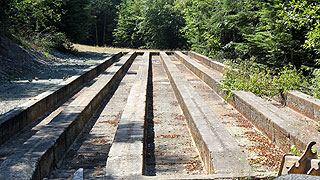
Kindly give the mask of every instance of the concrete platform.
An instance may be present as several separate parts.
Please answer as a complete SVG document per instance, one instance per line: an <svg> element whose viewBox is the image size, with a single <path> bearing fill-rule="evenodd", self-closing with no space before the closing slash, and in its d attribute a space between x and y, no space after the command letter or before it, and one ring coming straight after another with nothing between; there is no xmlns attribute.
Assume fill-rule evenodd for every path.
<svg viewBox="0 0 320 180"><path fill-rule="evenodd" d="M138 179L142 177L143 171L143 152L144 132L144 128L146 111L147 91L147 87L149 67L150 53L146 52L143 56L143 64L140 68L137 75L135 82L132 87L128 98L127 103L121 116L117 131L112 145L110 150L108 159L106 165L106 179Z"/></svg>
<svg viewBox="0 0 320 180"><path fill-rule="evenodd" d="M41 179L48 176L50 172L58 161L61 159L66 151L81 131L86 124L88 120L98 107L113 85L117 82L119 78L128 68L136 56L136 53L129 53L120 59L114 66L110 68L97 79L93 80L93 84L89 87L79 96L63 111L48 124L43 127L22 145L18 145L16 152L5 159L0 166L0 179Z"/></svg>
<svg viewBox="0 0 320 180"><path fill-rule="evenodd" d="M250 170L249 164L237 143L231 136L217 117L217 116L213 114L199 94L198 95L185 77L183 77L181 73L165 52L161 52L160 57L164 66L179 103L187 119L188 125L201 157L208 174L225 174L236 173L246 175Z"/></svg>
<svg viewBox="0 0 320 180"><path fill-rule="evenodd" d="M89 68L83 71L83 73L72 77L58 86L51 89L35 97L35 101L28 102L11 111L0 116L0 144L4 143L4 142L30 124L45 113L49 111L58 105L59 105L66 101L74 92L77 89L84 83L94 78L98 74L103 71L109 66L117 59L122 56L122 53L117 53L111 57L107 58L103 63L97 66Z"/></svg>

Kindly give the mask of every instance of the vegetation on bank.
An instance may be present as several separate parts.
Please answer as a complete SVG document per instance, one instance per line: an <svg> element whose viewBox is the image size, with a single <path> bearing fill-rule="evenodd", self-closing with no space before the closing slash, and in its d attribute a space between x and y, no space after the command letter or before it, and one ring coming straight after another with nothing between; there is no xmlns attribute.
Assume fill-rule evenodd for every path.
<svg viewBox="0 0 320 180"><path fill-rule="evenodd" d="M261 96L269 96L292 89L298 89L313 95L319 98L320 78L320 2L313 0L278 0L268 1L246 0L142 0L58 0L54 1L46 0L1 0L0 13L0 32L26 47L33 48L48 49L53 48L60 49L71 48L71 42L91 45L142 48L173 49L190 49L221 61L227 60L242 71L234 72L226 72L225 88L239 90L249 90Z"/></svg>

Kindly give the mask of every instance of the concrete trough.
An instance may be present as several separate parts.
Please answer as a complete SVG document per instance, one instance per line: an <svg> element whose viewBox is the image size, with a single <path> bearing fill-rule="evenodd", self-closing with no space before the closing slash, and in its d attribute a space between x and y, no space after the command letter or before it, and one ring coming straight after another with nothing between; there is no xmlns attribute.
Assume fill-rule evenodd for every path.
<svg viewBox="0 0 320 180"><path fill-rule="evenodd" d="M113 66L106 71L109 73L104 73L99 76L99 78L96 78L94 84L89 87L66 107L66 109L59 114L48 124L40 128L38 132L21 145L17 147L18 151L6 158L0 165L0 179L41 179L49 176L50 173L57 163L62 157L84 127L90 118L113 87L121 77L128 69L136 56L136 53L129 53L123 57Z"/></svg>
<svg viewBox="0 0 320 180"><path fill-rule="evenodd" d="M134 83L130 91L126 105L120 119L116 133L109 154L106 165L106 179L138 179L142 178L143 172L143 159L144 155L143 154L144 133L144 128L146 112L147 92L148 77L150 62L150 52L145 52L142 58L143 59L142 64L139 69Z"/></svg>
<svg viewBox="0 0 320 180"><path fill-rule="evenodd" d="M51 89L37 96L31 101L23 104L19 106L13 110L6 113L0 117L0 144L4 143L4 142L31 123L41 116L45 113L60 105L66 101L82 84L92 79L109 66L117 59L121 57L123 53L116 53L116 54L106 59L104 62L97 66L86 69L82 73L72 77L66 81Z"/></svg>
<svg viewBox="0 0 320 180"><path fill-rule="evenodd" d="M161 51L160 58L162 63L168 76L178 101L187 121L188 126L206 170L208 174L230 174L234 173L245 177L250 171L250 166L244 154L236 141L231 136L222 123L218 118L210 109L199 94L195 91L191 85L178 69L175 64L171 61L169 56L165 53Z"/></svg>
<svg viewBox="0 0 320 180"><path fill-rule="evenodd" d="M277 145L286 152L290 152L291 145L295 145L299 149L305 149L306 145L311 141L315 141L320 143L319 133L315 130L307 127L306 125L301 123L301 121L295 119L292 115L287 112L281 111L280 109L269 102L262 99L249 92L239 91L232 91L232 96L228 100L229 103L233 105L236 109L252 122L263 132ZM226 98L229 92L223 92L219 87L220 82L221 78L216 76L216 75L213 71L186 55L180 52L175 52L174 55L187 67L201 79L223 97ZM305 126L305 132L302 132L300 127ZM293 103L293 98L288 98L290 103ZM308 131L308 135L304 134Z"/></svg>

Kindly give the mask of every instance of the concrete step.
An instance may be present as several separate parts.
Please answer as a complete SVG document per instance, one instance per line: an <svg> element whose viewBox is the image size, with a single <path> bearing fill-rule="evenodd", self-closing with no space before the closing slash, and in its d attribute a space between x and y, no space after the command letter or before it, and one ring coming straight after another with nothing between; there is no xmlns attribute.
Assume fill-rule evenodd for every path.
<svg viewBox="0 0 320 180"><path fill-rule="evenodd" d="M73 101L68 106L68 107L59 114L48 124L44 126L38 131L22 145L17 144L17 151L13 154L7 157L0 165L0 179L41 179L48 176L50 172L58 161L62 158L69 147L76 138L91 116L99 106L102 101L112 87L127 70L136 56L136 53L129 53L120 59L113 67L109 68L107 72L102 74L98 79L92 80L93 84L89 87Z"/></svg>
<svg viewBox="0 0 320 180"><path fill-rule="evenodd" d="M109 66L117 59L122 56L122 53L117 53L111 57L107 58L103 63L97 66L86 69L82 73L72 77L58 86L51 89L35 97L36 100L32 101L26 103L21 105L13 110L0 116L0 145L6 141L11 137L32 123L37 119L49 111L62 104L83 84L88 81L94 78L98 74L103 71Z"/></svg>
<svg viewBox="0 0 320 180"><path fill-rule="evenodd" d="M297 119L292 113L283 111L270 102L262 99L249 92L239 91L232 91L232 95L227 101L240 111L243 115L254 123L258 129L262 131L277 145L286 152L290 152L291 146L294 145L303 150L310 141L315 141L320 143L319 132L313 128L307 127L305 122ZM216 76L210 68L203 65L190 57L180 52L174 52L176 57L201 79L217 92L223 97L227 97L228 93L222 92L219 86L221 78Z"/></svg>
<svg viewBox="0 0 320 180"><path fill-rule="evenodd" d="M128 97L127 103L121 116L117 131L108 156L109 156L106 165L106 178L111 179L137 179L142 177L143 171L143 152L144 132L144 128L146 112L147 91L147 87L149 67L150 53L148 52L143 54L143 66L140 66L135 82L132 87L130 93Z"/></svg>
<svg viewBox="0 0 320 180"><path fill-rule="evenodd" d="M212 112L202 98L193 88L187 80L181 73L174 63L171 61L169 56L165 53L161 51L160 55L163 65L164 66L179 103L187 119L188 125L193 138L208 174L222 174L239 173L247 174L250 170L250 166L246 158L238 144L231 136L219 119Z"/></svg>
<svg viewBox="0 0 320 180"><path fill-rule="evenodd" d="M317 121L320 121L320 100L304 93L297 91L290 91L285 94L284 93L284 97L276 97L275 99L285 105L300 113L301 113L310 118ZM198 60L198 62L208 67L212 68L212 70L222 73L229 69L231 69L230 68L221 63L217 62L212 59L192 51L187 51L187 55L192 58Z"/></svg>

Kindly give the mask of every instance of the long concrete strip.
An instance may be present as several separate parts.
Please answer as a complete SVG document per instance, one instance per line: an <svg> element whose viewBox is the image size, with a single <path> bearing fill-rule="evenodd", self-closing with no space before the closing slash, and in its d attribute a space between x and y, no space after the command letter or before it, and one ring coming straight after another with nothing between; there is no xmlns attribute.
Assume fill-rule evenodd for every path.
<svg viewBox="0 0 320 180"><path fill-rule="evenodd" d="M284 99L280 97L276 98L276 100L282 103L298 112L303 114L308 117L317 121L320 121L320 100L304 93L297 91L289 91L284 95ZM226 70L230 69L229 67L219 62L215 61L212 59L192 51L187 52L187 53L189 57L196 59L215 70L219 71L221 73L225 72Z"/></svg>
<svg viewBox="0 0 320 180"><path fill-rule="evenodd" d="M215 70L220 71L218 72L223 73L231 68L229 68L229 67L219 62L212 60L212 59L198 53L192 51L188 51L187 53L190 57L198 60L202 62L208 66L214 69Z"/></svg>
<svg viewBox="0 0 320 180"><path fill-rule="evenodd" d="M62 157L86 124L89 119L115 84L128 69L136 56L136 53L129 53L123 57L113 66L93 80L93 84L89 87L80 95L76 99L70 103L68 107L58 115L48 124L44 126L34 135L23 144L16 148L18 151L8 157L0 164L0 179L41 179L48 176L56 164Z"/></svg>
<svg viewBox="0 0 320 180"><path fill-rule="evenodd" d="M0 144L4 143L7 140L18 132L41 116L45 113L49 111L58 105L66 101L69 96L84 83L92 79L98 74L103 71L114 62L114 61L122 56L122 53L117 53L111 57L107 58L104 62L97 66L89 68L85 70L80 74L74 76L55 87L35 97L36 101L31 101L23 104L11 111L1 116L0 117Z"/></svg>
<svg viewBox="0 0 320 180"><path fill-rule="evenodd" d="M236 141L232 137L218 118L210 109L199 94L198 94L187 80L181 73L173 62L171 61L169 56L165 53L161 51L160 56L161 60L169 78L181 108L187 120L188 126L206 169L209 174L228 174L233 173L240 174L244 176L250 172L250 166L244 154Z"/></svg>
<svg viewBox="0 0 320 180"><path fill-rule="evenodd" d="M143 149L144 129L146 110L147 87L149 67L150 53L146 52L142 57L143 61L140 67L134 84L130 91L126 105L119 122L115 137L110 150L106 165L106 178L111 179L138 179L142 177L143 171Z"/></svg>
<svg viewBox="0 0 320 180"><path fill-rule="evenodd" d="M253 93L241 91L232 91L233 96L229 98L228 101L231 104L241 112L244 116L250 120L263 132L277 145L286 152L290 152L291 145L296 145L300 149L304 149L310 141L315 141L320 143L320 139L319 132L313 129L309 128L306 124L302 124L302 122L296 119L290 114L287 112L281 111L280 109L269 102L264 100L261 98L254 95ZM192 71L201 79L207 84L214 89L221 95L226 98L227 94L222 92L218 85L221 79L215 75L212 75L212 70L202 65L189 57L185 55L180 52L175 52L175 56L180 60Z"/></svg>

